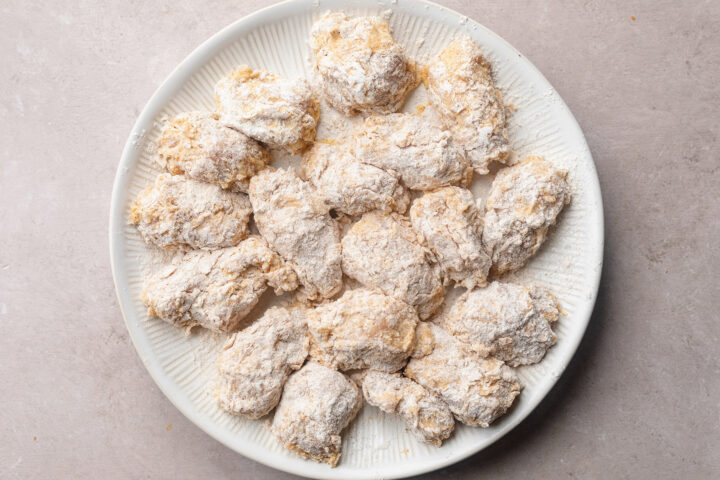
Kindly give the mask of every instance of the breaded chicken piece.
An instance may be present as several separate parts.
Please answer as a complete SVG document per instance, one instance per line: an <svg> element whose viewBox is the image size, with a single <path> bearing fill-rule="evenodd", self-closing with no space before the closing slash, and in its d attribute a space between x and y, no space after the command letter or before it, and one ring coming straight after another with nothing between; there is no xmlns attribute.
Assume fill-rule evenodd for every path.
<svg viewBox="0 0 720 480"><path fill-rule="evenodd" d="M412 358L404 370L405 375L436 394L446 403L458 421L471 426L487 427L496 419L506 412L520 392L520 386L514 372L500 360L492 359L482 359L472 354L468 354L454 338L442 328L433 324L429 324L434 338L434 348L431 354L420 358Z"/></svg>
<svg viewBox="0 0 720 480"><path fill-rule="evenodd" d="M141 299L148 307L148 313L176 326L188 329L198 325L217 332L227 332L236 328L240 322L252 309L269 285L278 295L296 289L298 284L296 274L260 237L251 236L237 246L213 251L194 250L184 255L179 262L165 267L146 279Z"/></svg>
<svg viewBox="0 0 720 480"><path fill-rule="evenodd" d="M410 306L401 301L378 292L361 288L347 291L337 300L319 306L307 312L308 326L312 339L312 357L324 365L341 371L368 368L389 372L393 372L402 369L415 346L415 330L418 320L417 312Z"/></svg>
<svg viewBox="0 0 720 480"><path fill-rule="evenodd" d="M216 102L223 123L264 144L271 148L281 149L291 153L297 153L314 140L319 113L319 107L308 83L302 79L282 79L271 73L263 71L254 71L246 66L242 66L219 81L215 88Z"/></svg>
<svg viewBox="0 0 720 480"><path fill-rule="evenodd" d="M230 336L223 347L223 351L218 361L218 381L216 387L215 396L221 408L235 415L242 415L252 419L260 418L270 412L279 403L284 385L291 372L300 368L308 355L309 347L309 340L304 310L299 308L290 309L279 307L274 307L267 310L261 318L245 329Z"/></svg>
<svg viewBox="0 0 720 480"><path fill-rule="evenodd" d="M384 116L371 116L358 128L353 136L353 153L359 161L396 173L408 188L416 190L429 190L453 184L467 185L472 178L472 168L459 146L455 143L449 131L429 118L407 113L400 113Z"/></svg>
<svg viewBox="0 0 720 480"><path fill-rule="evenodd" d="M313 25L310 34L310 45L314 55L314 69L319 78L322 90L328 103L336 109L348 115L360 113L391 113L400 109L407 93L417 85L418 81L413 64L408 61L401 47L393 40L387 22L379 17L362 17L348 18L345 14L328 12Z"/></svg>
<svg viewBox="0 0 720 480"><path fill-rule="evenodd" d="M482 243L482 218L478 213L472 193L464 188L450 186L428 192L414 201L410 210L410 217L413 228L423 236L428 246L435 256L444 276L446 285L451 280L466 288L472 288L477 285L482 286L487 283L486 279L492 262Z"/></svg>
<svg viewBox="0 0 720 480"><path fill-rule="evenodd" d="M373 210L405 212L409 203L409 195L396 177L382 169L357 161L344 145L316 142L311 149L304 154L302 163L303 175L312 184L328 206L336 211L355 216Z"/></svg>
<svg viewBox="0 0 720 480"><path fill-rule="evenodd" d="M453 430L455 422L452 414L448 407L441 398L412 380L402 376L398 373L391 373L369 370L361 376L362 389L365 400L370 404L388 413L395 414L404 420L407 429L419 440L438 447L449 437Z"/></svg>
<svg viewBox="0 0 720 480"><path fill-rule="evenodd" d="M193 179L218 185L222 188L237 191L247 192L250 178L272 161L270 153L255 140L219 122L219 114L207 112L184 112L171 119L164 125L158 141L158 155L156 159L160 166L175 175L184 175Z"/></svg>
<svg viewBox="0 0 720 480"><path fill-rule="evenodd" d="M571 201L570 187L566 180L567 172L556 168L549 162L538 156L530 156L515 166L501 170L494 180L485 207L483 242L493 261L492 272L499 274L518 269L524 265L531 256L535 254L545 240L549 227L554 224L563 207Z"/></svg>
<svg viewBox="0 0 720 480"><path fill-rule="evenodd" d="M385 214L378 212L369 212L351 227L342 240L342 268L345 273L365 286L401 300L417 309L420 319L427 319L441 304L444 297L444 291L439 270L429 262L430 251L422 245L422 239L411 227L406 218L396 214Z"/></svg>
<svg viewBox="0 0 720 480"><path fill-rule="evenodd" d="M129 222L137 226L138 230L145 241L165 249L174 249L182 247L201 249L214 249L236 245L249 235L249 225L252 209L247 195L223 190L218 186L170 174L160 174L154 184L140 193L131 206L129 218Z"/></svg>
<svg viewBox="0 0 720 480"><path fill-rule="evenodd" d="M488 287L465 292L440 319L439 323L469 350L483 357L492 356L514 367L539 362L556 340L552 327L559 317L559 310L555 298L544 290L537 287L529 288L515 284L492 282Z"/></svg>
<svg viewBox="0 0 720 480"><path fill-rule="evenodd" d="M476 172L480 174L488 174L488 165L492 160L507 163L510 159L510 148L506 128L506 111L500 91L495 87L490 64L482 55L478 46L466 37L454 41L440 53L427 69L426 85L430 101L441 115L446 125L451 128L457 141L462 145Z"/></svg>
<svg viewBox="0 0 720 480"><path fill-rule="evenodd" d="M342 446L341 432L354 418L362 405L362 397L357 386L341 373L313 362L308 362L298 371L292 374L286 383L281 399L274 416L272 430L285 447L306 458L336 466L340 458Z"/></svg>
<svg viewBox="0 0 720 480"><path fill-rule="evenodd" d="M252 178L249 192L257 226L261 234L282 257L292 265L305 289L304 293L309 299L330 298L340 291L342 282L340 232L337 224L329 213L329 209L308 183L301 180L293 171L284 169L274 170L267 169Z"/></svg>

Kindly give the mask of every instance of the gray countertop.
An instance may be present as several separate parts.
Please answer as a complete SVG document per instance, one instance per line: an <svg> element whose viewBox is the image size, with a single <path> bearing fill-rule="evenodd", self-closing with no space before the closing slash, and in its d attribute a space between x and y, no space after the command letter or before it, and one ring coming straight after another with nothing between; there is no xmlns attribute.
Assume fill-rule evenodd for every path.
<svg viewBox="0 0 720 480"><path fill-rule="evenodd" d="M720 478L720 209L717 197L720 190L720 2L661 1L487 2L444 0L443 4L485 24L520 50L549 78L579 120L595 159L603 192L606 227L605 264L599 296L587 335L567 372L540 407L519 427L485 452L424 478ZM111 186L123 144L138 113L162 80L194 47L231 21L272 2L264 0L228 1L183 0L148 2L80 2L3 0L0 13L0 299L0 478L291 478L228 450L185 419L156 387L131 345L114 293L108 257L107 224Z"/></svg>

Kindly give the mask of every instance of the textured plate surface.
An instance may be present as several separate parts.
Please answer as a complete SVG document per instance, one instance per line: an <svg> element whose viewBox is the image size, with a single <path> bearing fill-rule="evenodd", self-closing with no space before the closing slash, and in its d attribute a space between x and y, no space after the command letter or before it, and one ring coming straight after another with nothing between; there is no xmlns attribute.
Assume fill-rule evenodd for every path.
<svg viewBox="0 0 720 480"><path fill-rule="evenodd" d="M452 464L490 445L526 417L553 386L569 362L584 333L595 301L602 264L603 232L601 195L592 157L576 121L555 90L526 58L490 30L448 9L418 0L379 1L375 0L292 0L263 10L233 23L203 44L181 63L149 101L136 123L122 155L113 190L110 223L110 250L115 284L128 329L144 364L165 394L193 422L227 446L255 460L285 471L316 478L394 478L417 474ZM182 111L214 108L214 82L241 63L289 77L308 75L307 37L312 21L327 10L342 10L349 14L392 14L388 17L395 39L403 45L409 55L422 62L438 52L456 35L468 34L480 45L494 67L497 84L516 110L508 122L515 155L539 154L568 169L575 196L545 245L528 266L509 280L544 285L558 297L564 312L557 329L558 341L540 364L518 370L525 388L510 413L486 430L460 426L448 442L440 449L415 442L399 420L367 405L345 434L341 464L334 469L307 461L285 451L270 434L264 421L249 421L221 412L206 392L223 337L199 330L188 336L161 321L149 319L139 297L144 269L155 255L127 223L129 204L141 189L152 182L159 171L153 161L153 147L162 119ZM475 193L483 197L491 178L481 179L473 185ZM408 102L407 110L423 100L422 86Z"/></svg>

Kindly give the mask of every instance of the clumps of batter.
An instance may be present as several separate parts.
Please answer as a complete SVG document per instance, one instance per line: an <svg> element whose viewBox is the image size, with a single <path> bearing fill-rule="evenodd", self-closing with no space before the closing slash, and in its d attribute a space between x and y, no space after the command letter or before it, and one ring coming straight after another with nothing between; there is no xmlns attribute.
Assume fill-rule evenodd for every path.
<svg viewBox="0 0 720 480"><path fill-rule="evenodd" d="M410 217L413 228L421 234L434 254L447 282L451 280L466 288L485 285L487 276L491 265L491 260L482 243L482 218L477 210L473 196L468 190L458 187L444 187L425 194L414 201L410 211Z"/></svg>
<svg viewBox="0 0 720 480"><path fill-rule="evenodd" d="M342 239L342 268L344 273L369 288L379 290L385 294L401 300L417 309L420 319L426 319L436 311L443 301L444 291L439 270L430 261L430 252L423 244L422 238L413 230L405 217L395 214L385 214L378 212L370 212L352 226Z"/></svg>
<svg viewBox="0 0 720 480"><path fill-rule="evenodd" d="M482 55L478 46L464 36L448 45L427 68L426 85L431 102L443 118L444 122L454 133L455 138L463 147L476 172L480 174L487 174L490 161L498 161L507 164L510 160L510 146L506 129L506 111L501 92L495 87L491 65Z"/></svg>
<svg viewBox="0 0 720 480"><path fill-rule="evenodd" d="M193 250L184 255L179 262L166 266L146 279L141 299L148 307L148 314L159 318L175 326L188 329L198 325L217 332L228 332L234 330L252 309L269 285L278 295L296 289L298 284L295 272L259 237L251 236L237 246L213 251Z"/></svg>
<svg viewBox="0 0 720 480"><path fill-rule="evenodd" d="M439 326L431 324L430 328L434 338L433 351L428 355L418 358L411 358L404 371L405 375L439 396L448 406L458 421L471 426L487 427L506 412L520 392L520 385L514 372L500 360L491 358L483 359L468 353L452 336Z"/></svg>
<svg viewBox="0 0 720 480"><path fill-rule="evenodd" d="M365 289L347 290L339 299L308 311L308 325L313 341L313 358L325 365L342 371L369 368L393 373L403 368L415 345L415 329L419 318L413 308L401 301L377 292Z"/></svg>
<svg viewBox="0 0 720 480"><path fill-rule="evenodd" d="M463 294L441 318L440 323L446 330L471 351L482 357L492 356L514 367L539 362L556 340L552 327L559 318L559 312L555 298L544 290L536 287L531 288L509 283L492 282L488 287L469 291Z"/></svg>
<svg viewBox="0 0 720 480"><path fill-rule="evenodd" d="M247 192L250 178L272 161L270 153L255 140L238 131L224 125L220 120L219 114L212 112L186 112L173 117L164 125L158 141L158 154L156 158L159 165L174 175L183 175L196 180L215 184L225 189Z"/></svg>
<svg viewBox="0 0 720 480"><path fill-rule="evenodd" d="M250 234L248 225L252 211L248 197L243 194L226 191L214 185L170 174L161 174L156 179L155 184L141 192L131 206L129 218L130 223L136 225L144 240L164 249L192 248L209 250L236 245Z"/></svg>
<svg viewBox="0 0 720 480"><path fill-rule="evenodd" d="M358 161L344 144L317 142L303 157L302 167L304 176L314 187L330 208L348 215L359 215L374 210L380 210L388 213L392 211L404 213L409 203L408 193L396 176L378 167Z"/></svg>
<svg viewBox="0 0 720 480"><path fill-rule="evenodd" d="M252 419L260 418L270 412L279 402L284 384L291 372L300 368L308 355L309 341L304 311L300 308L290 309L279 307L272 307L262 317L249 327L232 335L226 342L218 362L218 381L215 396L221 408L233 414L245 416Z"/></svg>
<svg viewBox="0 0 720 480"><path fill-rule="evenodd" d="M399 45L393 40L387 22L379 17L347 17L344 13L328 12L313 25L310 35L310 45L314 55L314 69L319 79L320 87L327 102L336 109L348 115L375 113L391 113L400 109L407 93L415 87L418 82L413 64L409 62Z"/></svg>
<svg viewBox="0 0 720 480"><path fill-rule="evenodd" d="M571 201L571 191L566 179L568 172L554 167L551 163L538 156L530 156L515 166L501 170L494 180L485 205L485 219L483 242L488 252L491 252L494 273L499 274L519 269L536 253L545 240L548 230L554 224L562 209Z"/></svg>
<svg viewBox="0 0 720 480"><path fill-rule="evenodd" d="M272 247L276 251L294 267L309 299L330 298L340 291L342 284L340 233L337 223L329 214L329 210L322 198L317 195L309 184L300 179L293 171L281 169L277 170L267 169L252 178L249 192L257 226L262 235Z"/></svg>
<svg viewBox="0 0 720 480"><path fill-rule="evenodd" d="M406 425L407 430L413 434L418 440L438 447L448 438L454 429L455 422L452 414L446 403L438 396L412 380L397 373L389 373L371 370L361 376L362 389L365 400L370 404L377 407L386 412L394 414L402 418Z"/></svg>
<svg viewBox="0 0 720 480"><path fill-rule="evenodd" d="M391 172L400 177L408 188L416 190L428 190L453 184L467 185L472 178L472 169L461 148L453 139L449 131L428 117L404 113L368 117L353 135L353 152L360 161Z"/></svg>
<svg viewBox="0 0 720 480"><path fill-rule="evenodd" d="M314 141L319 114L319 108L310 86L305 80L297 79L293 80L283 79L269 72L253 70L246 66L241 66L216 84L215 90L217 107L223 123L272 148L284 150L290 153L297 153Z"/></svg>
<svg viewBox="0 0 720 480"><path fill-rule="evenodd" d="M341 455L342 445L341 433L354 418L362 405L362 397L357 386L340 372L313 362L309 362L298 371L291 375L285 385L281 400L275 412L272 424L272 431L285 447L304 457L333 466L337 465Z"/></svg>

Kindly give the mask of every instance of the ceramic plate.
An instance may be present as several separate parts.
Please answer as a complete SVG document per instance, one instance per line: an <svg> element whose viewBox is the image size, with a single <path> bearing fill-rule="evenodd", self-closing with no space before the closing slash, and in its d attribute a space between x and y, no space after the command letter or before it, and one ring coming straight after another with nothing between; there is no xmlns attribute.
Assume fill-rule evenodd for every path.
<svg viewBox="0 0 720 480"><path fill-rule="evenodd" d="M110 222L110 249L115 284L126 324L141 359L163 392L193 422L216 439L245 456L278 469L314 478L395 478L418 474L452 464L485 448L512 429L536 407L566 368L586 329L595 300L602 265L603 223L601 195L593 161L582 133L569 109L543 75L521 54L493 32L456 12L422 0L294 0L263 9L230 25L202 44L183 61L151 98L138 119L123 152L113 189ZM188 110L208 110L214 107L213 88L216 81L242 63L287 77L308 76L309 52L306 39L312 22L326 10L341 10L349 14L387 14L394 36L409 55L422 62L439 52L455 35L468 34L479 44L494 67L497 84L515 110L508 123L515 155L539 154L568 169L574 196L545 245L525 269L509 278L514 281L543 285L558 297L564 314L557 327L558 341L541 363L518 370L524 389L510 412L487 429L459 426L453 435L440 449L422 444L405 432L402 421L367 405L345 433L341 463L335 469L303 459L285 451L268 431L267 422L246 420L220 411L207 391L223 336L197 331L188 336L161 321L149 318L139 298L144 269L160 256L145 245L133 227L127 225L128 206L139 191L152 182L159 171L153 161L153 147L163 118ZM482 199L492 177L477 179L472 188ZM421 85L408 101L406 110L423 101L424 91ZM259 309L269 304L265 297Z"/></svg>

